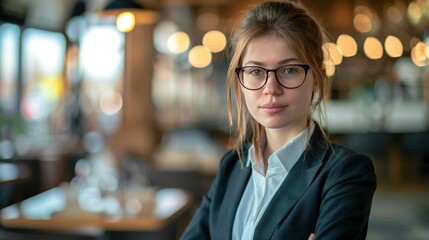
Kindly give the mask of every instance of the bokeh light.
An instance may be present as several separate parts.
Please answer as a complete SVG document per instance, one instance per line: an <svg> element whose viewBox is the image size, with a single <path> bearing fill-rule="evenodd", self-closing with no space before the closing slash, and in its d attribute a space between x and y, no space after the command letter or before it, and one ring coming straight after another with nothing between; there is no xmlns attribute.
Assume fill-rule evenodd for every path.
<svg viewBox="0 0 429 240"><path fill-rule="evenodd" d="M90 153L96 153L101 151L105 146L105 140L101 133L95 131L86 132L83 138L83 145L86 151L87 151Z"/></svg>
<svg viewBox="0 0 429 240"><path fill-rule="evenodd" d="M383 54L383 47L380 41L376 38L372 37L367 37L364 43L364 52L366 56L370 59L374 59L373 60L382 58Z"/></svg>
<svg viewBox="0 0 429 240"><path fill-rule="evenodd" d="M413 62L416 66L422 67L427 65L427 56L426 58L427 47L425 43L423 42L418 42L411 50L411 58Z"/></svg>
<svg viewBox="0 0 429 240"><path fill-rule="evenodd" d="M356 30L362 33L366 33L371 31L373 26L372 25L371 19L368 15L360 13L358 14L356 14L353 21L353 24Z"/></svg>
<svg viewBox="0 0 429 240"><path fill-rule="evenodd" d="M216 30L214 30L207 32L203 37L203 38L202 42L204 46L208 48L211 52L216 53L223 51L226 46L227 42L227 40L225 34L221 32Z"/></svg>
<svg viewBox="0 0 429 240"><path fill-rule="evenodd" d="M341 50L343 56L346 57L351 57L356 55L358 49L357 44L355 40L352 36L345 34L341 34L337 39L337 45Z"/></svg>
<svg viewBox="0 0 429 240"><path fill-rule="evenodd" d="M190 51L188 57L189 62L193 67L200 68L204 68L211 64L212 59L212 55L209 49L208 48L201 45L200 45L193 47Z"/></svg>
<svg viewBox="0 0 429 240"><path fill-rule="evenodd" d="M43 79L42 79L40 87L44 96L47 100L54 101L58 100L63 94L64 90L64 86L63 79L57 77L51 76L53 77L47 77Z"/></svg>
<svg viewBox="0 0 429 240"><path fill-rule="evenodd" d="M387 17L390 22L394 23L398 23L402 21L403 17L403 16L400 10L397 6L394 5L389 7L388 8L386 12Z"/></svg>
<svg viewBox="0 0 429 240"><path fill-rule="evenodd" d="M168 37L167 44L169 51L176 54L181 53L185 51L189 48L190 44L190 38L187 33L183 32L175 32Z"/></svg>
<svg viewBox="0 0 429 240"><path fill-rule="evenodd" d="M386 53L391 57L396 58L401 57L403 53L403 46L401 42L397 37L390 35L386 38L384 45Z"/></svg>
<svg viewBox="0 0 429 240"><path fill-rule="evenodd" d="M31 95L25 96L22 101L21 108L21 113L23 117L29 120L38 120L47 115L47 111L46 107L43 106L44 104L43 100L40 95L33 94Z"/></svg>
<svg viewBox="0 0 429 240"><path fill-rule="evenodd" d="M135 26L136 23L134 14L130 12L123 12L118 15L116 22L116 26L119 31L124 32L129 32L133 30Z"/></svg>
<svg viewBox="0 0 429 240"><path fill-rule="evenodd" d="M117 113L121 110L123 104L123 100L121 95L118 91L112 90L104 92L101 96L99 103L101 111L105 114L108 115L113 115Z"/></svg>
<svg viewBox="0 0 429 240"><path fill-rule="evenodd" d="M335 65L325 65L325 70L326 74L328 77L332 77L335 73L336 67L335 69Z"/></svg>
<svg viewBox="0 0 429 240"><path fill-rule="evenodd" d="M408 18L410 22L414 24L418 24L420 21L423 15L423 11L419 5L415 2L411 2L408 7L407 10Z"/></svg>

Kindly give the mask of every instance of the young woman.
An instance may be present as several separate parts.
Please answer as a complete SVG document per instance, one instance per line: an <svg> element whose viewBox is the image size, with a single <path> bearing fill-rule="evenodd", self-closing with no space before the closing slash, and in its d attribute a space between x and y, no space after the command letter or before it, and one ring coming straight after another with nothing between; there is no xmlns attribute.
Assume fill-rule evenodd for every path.
<svg viewBox="0 0 429 240"><path fill-rule="evenodd" d="M182 239L312 239L365 239L372 200L376 185L376 178L373 165L369 158L338 145L330 143L323 130L312 116L320 114L328 79L325 73L323 45L326 39L324 30L303 6L295 1L264 1L250 10L234 33L231 40L233 53L228 72L228 106L231 126L235 120L236 133L232 140L232 148L222 158L216 178L184 233ZM236 106L232 107L234 96ZM234 116L233 109L238 110Z"/></svg>

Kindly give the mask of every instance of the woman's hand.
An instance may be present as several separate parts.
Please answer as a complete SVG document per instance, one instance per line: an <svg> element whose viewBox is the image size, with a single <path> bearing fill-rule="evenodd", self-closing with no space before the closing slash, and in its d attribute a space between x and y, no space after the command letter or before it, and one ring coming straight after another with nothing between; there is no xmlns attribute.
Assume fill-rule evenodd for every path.
<svg viewBox="0 0 429 240"><path fill-rule="evenodd" d="M308 240L315 240L315 236L313 232L311 235L310 235Z"/></svg>

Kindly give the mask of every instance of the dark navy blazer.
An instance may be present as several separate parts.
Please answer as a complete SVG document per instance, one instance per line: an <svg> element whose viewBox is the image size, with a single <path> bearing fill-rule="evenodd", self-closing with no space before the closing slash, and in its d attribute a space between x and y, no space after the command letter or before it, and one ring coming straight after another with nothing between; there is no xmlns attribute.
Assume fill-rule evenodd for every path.
<svg viewBox="0 0 429 240"><path fill-rule="evenodd" d="M272 239L307 240L311 233L315 233L316 240L335 239L366 239L368 221L372 200L376 187L376 177L371 159L364 155L358 154L347 148L334 144L330 146L323 139L320 129L316 126L309 145L281 185L255 228L254 239L258 240ZM235 150L229 151L222 158L217 175L208 193L203 197L201 205L196 212L181 238L182 240L195 239L204 239L227 240L232 238L233 221L244 190L251 174L251 168L242 165Z"/></svg>

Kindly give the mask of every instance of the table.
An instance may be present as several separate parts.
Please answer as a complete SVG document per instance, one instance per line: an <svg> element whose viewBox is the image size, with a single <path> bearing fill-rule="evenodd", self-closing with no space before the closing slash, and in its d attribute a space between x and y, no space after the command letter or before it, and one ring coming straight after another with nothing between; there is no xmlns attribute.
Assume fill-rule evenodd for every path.
<svg viewBox="0 0 429 240"><path fill-rule="evenodd" d="M27 166L23 164L19 163L13 163L3 162L3 160L0 160L0 208L5 207L25 197L26 188L31 180L31 174Z"/></svg>
<svg viewBox="0 0 429 240"><path fill-rule="evenodd" d="M15 184L19 183L24 182L30 179L30 174L27 168L19 164L7 163L0 163L0 185L7 184Z"/></svg>
<svg viewBox="0 0 429 240"><path fill-rule="evenodd" d="M56 187L14 205L12 205L1 210L1 225L7 228L15 228L39 230L62 230L69 231L91 229L98 229L104 231L160 231L171 222L177 219L182 215L190 208L192 200L188 193L179 189L168 188L156 190L154 198L153 210L144 214L128 215L108 214L97 211L90 211L84 210L78 206L75 206L67 200L66 192L63 187Z"/></svg>

